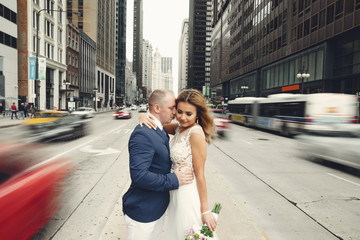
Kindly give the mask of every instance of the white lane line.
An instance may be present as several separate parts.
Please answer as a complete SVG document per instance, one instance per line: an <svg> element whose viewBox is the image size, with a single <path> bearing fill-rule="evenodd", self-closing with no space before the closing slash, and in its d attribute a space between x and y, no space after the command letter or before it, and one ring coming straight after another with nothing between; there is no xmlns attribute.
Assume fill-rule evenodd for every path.
<svg viewBox="0 0 360 240"><path fill-rule="evenodd" d="M327 174L339 179L343 180L344 181L355 185L360 187L360 184L356 183L341 177L335 175L330 173L327 173Z"/></svg>
<svg viewBox="0 0 360 240"><path fill-rule="evenodd" d="M125 125L127 125L125 124L127 123L123 124L116 128L110 131L109 134L111 134L121 128Z"/></svg>
<svg viewBox="0 0 360 240"><path fill-rule="evenodd" d="M252 145L252 143L242 139L239 139L242 141L248 144Z"/></svg>

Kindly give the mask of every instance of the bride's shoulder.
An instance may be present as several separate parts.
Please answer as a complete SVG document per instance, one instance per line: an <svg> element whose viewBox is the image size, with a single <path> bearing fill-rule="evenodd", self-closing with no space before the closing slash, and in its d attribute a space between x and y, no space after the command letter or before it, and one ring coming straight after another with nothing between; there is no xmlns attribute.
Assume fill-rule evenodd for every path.
<svg viewBox="0 0 360 240"><path fill-rule="evenodd" d="M200 125L196 123L196 124L189 129L189 135L191 135L195 133L199 134L203 136L205 136L203 129Z"/></svg>

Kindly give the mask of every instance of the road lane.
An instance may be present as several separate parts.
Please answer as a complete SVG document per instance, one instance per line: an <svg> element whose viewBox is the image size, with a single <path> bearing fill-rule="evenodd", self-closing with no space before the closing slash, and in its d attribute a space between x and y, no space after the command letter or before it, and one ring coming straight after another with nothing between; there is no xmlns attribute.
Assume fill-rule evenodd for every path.
<svg viewBox="0 0 360 240"><path fill-rule="evenodd" d="M360 222L360 191L350 184L330 176L328 173L346 175L346 179L355 182L359 182L359 178L337 169L299 158L297 150L297 141L269 133L233 125L228 140L216 141L214 145L220 153L217 162L213 162L218 172L222 177L223 181L237 201L243 202L254 217L255 221L270 239L360 239L359 232L357 228ZM252 145L244 143L240 138L253 143ZM212 155L216 154L215 150Z"/></svg>

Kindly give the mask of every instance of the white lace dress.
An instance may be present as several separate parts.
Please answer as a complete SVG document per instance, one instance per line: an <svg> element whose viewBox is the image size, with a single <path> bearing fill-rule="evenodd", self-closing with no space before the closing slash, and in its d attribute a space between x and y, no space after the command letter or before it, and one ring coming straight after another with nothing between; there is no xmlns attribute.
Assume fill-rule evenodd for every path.
<svg viewBox="0 0 360 240"><path fill-rule="evenodd" d="M196 180L195 180L190 184L181 186L176 190L170 191L170 202L168 208L168 218L165 236L165 239L180 240L184 240L186 231L193 225L202 225L200 207L200 203ZM185 164L193 170L191 146L189 140L191 134L199 134L205 138L204 132L200 126L194 126L180 133L180 126L179 126L170 142L170 156L173 164L172 167L173 172L179 164Z"/></svg>

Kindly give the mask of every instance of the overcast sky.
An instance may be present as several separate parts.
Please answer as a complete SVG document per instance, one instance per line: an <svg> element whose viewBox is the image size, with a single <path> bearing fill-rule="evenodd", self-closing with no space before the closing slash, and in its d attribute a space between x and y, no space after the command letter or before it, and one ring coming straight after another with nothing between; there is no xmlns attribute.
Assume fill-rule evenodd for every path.
<svg viewBox="0 0 360 240"><path fill-rule="evenodd" d="M189 0L143 0L143 38L151 43L154 53L157 47L160 53L163 57L173 57L173 63L174 92L177 93L178 65L178 52L182 23L184 19L188 18L189 14ZM133 14L134 0L127 0L127 59L132 62L133 38Z"/></svg>

